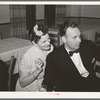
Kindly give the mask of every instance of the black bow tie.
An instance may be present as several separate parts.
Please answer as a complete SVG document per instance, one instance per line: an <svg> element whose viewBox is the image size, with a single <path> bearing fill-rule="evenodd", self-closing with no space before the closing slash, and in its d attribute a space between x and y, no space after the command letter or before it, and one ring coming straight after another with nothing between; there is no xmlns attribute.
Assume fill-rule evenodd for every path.
<svg viewBox="0 0 100 100"><path fill-rule="evenodd" d="M69 56L72 56L74 52L75 53L78 53L79 51L79 49L78 49L74 51L69 51Z"/></svg>

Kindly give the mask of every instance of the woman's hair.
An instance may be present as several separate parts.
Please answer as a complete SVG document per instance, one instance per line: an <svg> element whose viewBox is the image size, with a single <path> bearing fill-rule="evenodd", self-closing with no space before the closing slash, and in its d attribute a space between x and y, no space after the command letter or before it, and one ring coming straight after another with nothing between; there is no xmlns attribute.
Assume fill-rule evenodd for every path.
<svg viewBox="0 0 100 100"><path fill-rule="evenodd" d="M32 30L29 30L29 38L31 42L34 41L35 43L39 43L38 42L41 38L41 36L46 35L48 32L48 27L45 25L35 25Z"/></svg>
<svg viewBox="0 0 100 100"><path fill-rule="evenodd" d="M59 29L59 33L61 37L65 35L66 33L67 28L69 27L74 28L79 26L74 22L69 23L69 22L66 21L62 24L61 25Z"/></svg>

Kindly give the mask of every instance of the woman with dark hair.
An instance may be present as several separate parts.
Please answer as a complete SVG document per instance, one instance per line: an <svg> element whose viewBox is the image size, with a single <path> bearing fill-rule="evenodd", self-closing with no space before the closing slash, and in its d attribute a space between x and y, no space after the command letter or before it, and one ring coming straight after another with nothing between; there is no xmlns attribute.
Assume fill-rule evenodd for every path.
<svg viewBox="0 0 100 100"><path fill-rule="evenodd" d="M35 25L32 31L30 31L30 39L33 44L33 46L27 50L23 57L22 58L21 65L20 63L19 70L19 78L16 85L16 91L41 91L41 89L43 89L41 85L42 82L44 77L44 71L46 63L46 57L49 53L53 51L53 47L50 43L49 35L48 34L48 30L46 26L41 26Z"/></svg>

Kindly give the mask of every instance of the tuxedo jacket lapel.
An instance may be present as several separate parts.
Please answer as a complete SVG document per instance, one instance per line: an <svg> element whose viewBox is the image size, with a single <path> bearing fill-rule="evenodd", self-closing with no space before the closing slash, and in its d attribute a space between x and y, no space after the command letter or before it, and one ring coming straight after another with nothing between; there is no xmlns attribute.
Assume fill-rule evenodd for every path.
<svg viewBox="0 0 100 100"><path fill-rule="evenodd" d="M89 53L92 51L88 50L87 46L83 46L81 43L80 50L80 55L83 65L84 66L86 70L90 72L94 70L93 69L91 65L91 59L92 59Z"/></svg>
<svg viewBox="0 0 100 100"><path fill-rule="evenodd" d="M79 72L76 67L69 55L64 46L63 45L61 52L63 52L62 58L63 57L66 59L61 58L63 59L63 62L65 66L63 66L67 69L65 70L69 70L70 73L71 71L71 75L80 76Z"/></svg>

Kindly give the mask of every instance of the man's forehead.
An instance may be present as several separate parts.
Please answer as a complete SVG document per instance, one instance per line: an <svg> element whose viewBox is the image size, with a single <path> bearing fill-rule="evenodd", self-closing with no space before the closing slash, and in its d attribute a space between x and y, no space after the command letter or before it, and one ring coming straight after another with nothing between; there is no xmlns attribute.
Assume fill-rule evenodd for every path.
<svg viewBox="0 0 100 100"><path fill-rule="evenodd" d="M72 35L76 34L80 34L80 30L76 27L74 28L68 27L66 31L66 34L69 35L74 34Z"/></svg>

